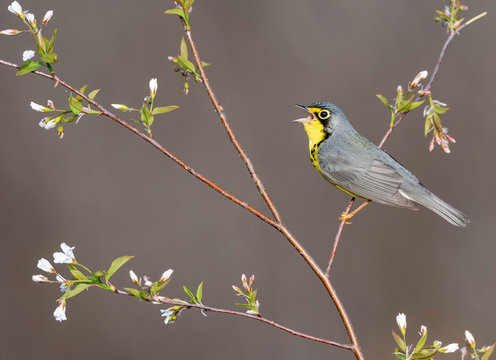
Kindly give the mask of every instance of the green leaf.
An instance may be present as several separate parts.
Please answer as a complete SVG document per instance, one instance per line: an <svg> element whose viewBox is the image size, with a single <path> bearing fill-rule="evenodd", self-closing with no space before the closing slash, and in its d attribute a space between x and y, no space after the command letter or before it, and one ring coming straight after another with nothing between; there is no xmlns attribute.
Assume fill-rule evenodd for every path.
<svg viewBox="0 0 496 360"><path fill-rule="evenodd" d="M103 271L99 270L95 272L94 271L94 276L97 278L102 277L106 274Z"/></svg>
<svg viewBox="0 0 496 360"><path fill-rule="evenodd" d="M111 276L122 266L127 262L135 256L122 256L120 257L115 259L111 264L107 272L106 271L105 279L108 281Z"/></svg>
<svg viewBox="0 0 496 360"><path fill-rule="evenodd" d="M89 287L92 284L84 283L78 283L71 289L66 292L64 296L65 299L68 299L77 295Z"/></svg>
<svg viewBox="0 0 496 360"><path fill-rule="evenodd" d="M186 43L184 39L184 37L182 37L180 45L180 56L187 60L188 57L188 49Z"/></svg>
<svg viewBox="0 0 496 360"><path fill-rule="evenodd" d="M130 293L134 296L138 298L146 300L147 298L146 293L145 295L142 291L132 288L124 288L124 290L128 291Z"/></svg>
<svg viewBox="0 0 496 360"><path fill-rule="evenodd" d="M179 106L171 105L172 106L161 107L157 107L153 109L152 113L153 115L165 113L172 111L178 108L179 108Z"/></svg>
<svg viewBox="0 0 496 360"><path fill-rule="evenodd" d="M250 309L252 309L252 306L249 304L239 303L235 303L235 305L243 307Z"/></svg>
<svg viewBox="0 0 496 360"><path fill-rule="evenodd" d="M186 70L194 74L196 73L196 69L193 63L187 59L186 59L181 56L176 57L178 64Z"/></svg>
<svg viewBox="0 0 496 360"><path fill-rule="evenodd" d="M74 114L75 115L79 115L81 112L83 108L83 107L82 103L71 95L70 94L69 101L69 105L71 110Z"/></svg>
<svg viewBox="0 0 496 360"><path fill-rule="evenodd" d="M432 358L437 352L437 350L435 349L423 349L419 351L414 353L412 356L413 359L424 360Z"/></svg>
<svg viewBox="0 0 496 360"><path fill-rule="evenodd" d="M401 350L404 352L406 351L406 345L403 339L393 331L392 332L393 337L400 349Z"/></svg>
<svg viewBox="0 0 496 360"><path fill-rule="evenodd" d="M164 12L166 14L170 14L177 15L183 18L184 20L185 16L184 11L182 9L178 8L172 8L174 9L169 9Z"/></svg>
<svg viewBox="0 0 496 360"><path fill-rule="evenodd" d="M424 101L420 101L416 102L412 102L410 105L409 110L412 110L418 107L424 103Z"/></svg>
<svg viewBox="0 0 496 360"><path fill-rule="evenodd" d="M199 303L201 303L202 299L202 294L203 280L199 285L196 292L196 298Z"/></svg>
<svg viewBox="0 0 496 360"><path fill-rule="evenodd" d="M494 343L484 354L481 358L481 360L488 360L492 353L493 353L495 347Z"/></svg>
<svg viewBox="0 0 496 360"><path fill-rule="evenodd" d="M57 34L58 29L55 29L51 38L49 42L46 47L46 51L47 53L51 53L53 49Z"/></svg>
<svg viewBox="0 0 496 360"><path fill-rule="evenodd" d="M74 277L79 280L87 280L87 277L78 269L72 264L67 264L69 270Z"/></svg>
<svg viewBox="0 0 496 360"><path fill-rule="evenodd" d="M438 114L443 114L450 110L450 108L448 107L443 107L437 104L434 104L433 106L434 112L436 112Z"/></svg>
<svg viewBox="0 0 496 360"><path fill-rule="evenodd" d="M184 6L186 10L189 10L193 4L194 2L194 0L185 0L184 2Z"/></svg>
<svg viewBox="0 0 496 360"><path fill-rule="evenodd" d="M200 62L203 68L206 68L210 66L212 64L207 62L206 62L202 60Z"/></svg>
<svg viewBox="0 0 496 360"><path fill-rule="evenodd" d="M60 60L60 56L59 58L58 55L52 52L48 54L46 54L41 56L41 58L44 62L48 64L57 62Z"/></svg>
<svg viewBox="0 0 496 360"><path fill-rule="evenodd" d="M428 134L430 129L431 129L431 121L430 116L427 116L425 121L424 130L424 136L428 136L426 135Z"/></svg>
<svg viewBox="0 0 496 360"><path fill-rule="evenodd" d="M401 360L405 360L405 355L398 352L399 350L400 349L396 349L396 351L394 355L397 356L395 357Z"/></svg>
<svg viewBox="0 0 496 360"><path fill-rule="evenodd" d="M101 89L96 89L92 91L88 94L88 97L93 100L97 94L98 94Z"/></svg>
<svg viewBox="0 0 496 360"><path fill-rule="evenodd" d="M148 129L153 123L153 116L152 114L146 105L144 104L140 110L141 120L146 126Z"/></svg>
<svg viewBox="0 0 496 360"><path fill-rule="evenodd" d="M384 96L380 94L376 94L376 95L383 104L390 110L391 110L391 105L389 104L388 99Z"/></svg>
<svg viewBox="0 0 496 360"><path fill-rule="evenodd" d="M183 286L183 288L187 295L190 296L191 299L193 303L197 303L197 300L190 290L185 286Z"/></svg>
<svg viewBox="0 0 496 360"><path fill-rule="evenodd" d="M427 328L425 328L425 330L424 334L420 339L417 344L414 350L414 352L416 352L420 351L423 347L427 338Z"/></svg>
<svg viewBox="0 0 496 360"><path fill-rule="evenodd" d="M67 118L62 119L63 122L68 123L72 122L78 118L78 115L73 115Z"/></svg>
<svg viewBox="0 0 496 360"><path fill-rule="evenodd" d="M18 76L23 75L36 70L44 63L40 62L36 62L28 60L20 67L16 74Z"/></svg>
<svg viewBox="0 0 496 360"><path fill-rule="evenodd" d="M79 91L84 94L85 94L86 88L87 90L87 85L84 85ZM82 97L78 95L77 96L76 98L79 100L82 100Z"/></svg>

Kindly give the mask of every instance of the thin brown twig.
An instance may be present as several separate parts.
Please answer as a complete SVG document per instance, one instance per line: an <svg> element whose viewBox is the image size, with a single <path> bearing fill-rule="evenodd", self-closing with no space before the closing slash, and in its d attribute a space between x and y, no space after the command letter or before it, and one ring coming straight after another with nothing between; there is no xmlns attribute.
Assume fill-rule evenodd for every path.
<svg viewBox="0 0 496 360"><path fill-rule="evenodd" d="M456 34L462 29L470 23L465 23L456 30L450 32L447 38L444 43L437 61L429 80L424 89L427 91L431 89L432 84L438 72L446 52L448 46L451 42ZM394 123L388 129L377 147L382 148L390 136L393 130L405 117L411 110L401 113ZM332 264L334 253L342 233L342 230L344 225L344 221L342 221L339 226L335 238L334 242L334 246L331 254L328 267L326 272L329 276L330 269L330 265ZM426 96L422 94L417 94L413 102L419 101ZM349 211L355 199L352 197L346 209ZM484 13L475 18L479 18L485 15Z"/></svg>
<svg viewBox="0 0 496 360"><path fill-rule="evenodd" d="M261 315L254 315L232 310L224 309L208 306L201 304L193 304L181 301L177 301L161 296L156 296L152 298L154 299L144 300L150 302L159 302L166 305L183 306L187 308L193 308L205 311L206 312L213 312L237 316L259 321L289 333L289 334L309 340L349 350L353 350L353 345L339 343L328 339L316 337L308 334L303 333L280 324L272 320L266 318ZM113 293L124 295L135 296L127 292L121 290L115 289Z"/></svg>
<svg viewBox="0 0 496 360"><path fill-rule="evenodd" d="M90 98L57 76L38 71L33 71L32 73L46 78L52 80L68 89L72 92L80 96L98 109L102 115L107 116L149 143L185 170L201 181L215 190L222 195L248 211L270 225L277 229L280 225L257 210L230 193L196 171L169 151L154 139L141 132L118 117ZM19 69L19 65L0 59L0 63L7 66Z"/></svg>
<svg viewBox="0 0 496 360"><path fill-rule="evenodd" d="M282 224L282 220L274 204L269 196L252 163L241 146L234 133L228 121L223 108L217 99L211 87L200 59L199 54L191 35L191 31L186 26L184 20L182 20L184 30L195 59L203 84L214 107L228 135L230 140L243 161L251 176L259 192L263 198L273 215L275 220L278 224Z"/></svg>
<svg viewBox="0 0 496 360"><path fill-rule="evenodd" d="M346 219L342 219L344 220L341 220L335 238L332 249L330 258L326 269L326 273L327 277L329 277L330 271L335 255L338 245L342 230L346 222ZM350 200L348 205L344 213L344 215L348 215L351 209L353 203L356 197L352 197Z"/></svg>

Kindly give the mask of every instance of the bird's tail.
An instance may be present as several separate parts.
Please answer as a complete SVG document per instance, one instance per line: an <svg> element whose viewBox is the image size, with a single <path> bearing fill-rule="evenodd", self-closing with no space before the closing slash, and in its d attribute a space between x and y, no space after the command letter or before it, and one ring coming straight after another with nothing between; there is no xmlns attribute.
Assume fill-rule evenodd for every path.
<svg viewBox="0 0 496 360"><path fill-rule="evenodd" d="M426 207L437 214L442 217L447 221L452 224L459 227L466 227L470 221L466 215L441 199L424 187L422 187L424 191L419 195L417 190L415 195L411 195L407 193L408 197L414 201Z"/></svg>

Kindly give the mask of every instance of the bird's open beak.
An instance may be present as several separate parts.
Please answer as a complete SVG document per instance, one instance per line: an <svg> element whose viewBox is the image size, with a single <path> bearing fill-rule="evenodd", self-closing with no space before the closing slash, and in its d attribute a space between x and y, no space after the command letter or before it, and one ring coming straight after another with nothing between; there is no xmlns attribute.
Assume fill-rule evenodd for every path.
<svg viewBox="0 0 496 360"><path fill-rule="evenodd" d="M296 104L295 106L299 108L304 110L308 115L307 117L294 120L291 122L304 124L306 123L309 123L314 117L313 113L309 111L307 106L301 105Z"/></svg>

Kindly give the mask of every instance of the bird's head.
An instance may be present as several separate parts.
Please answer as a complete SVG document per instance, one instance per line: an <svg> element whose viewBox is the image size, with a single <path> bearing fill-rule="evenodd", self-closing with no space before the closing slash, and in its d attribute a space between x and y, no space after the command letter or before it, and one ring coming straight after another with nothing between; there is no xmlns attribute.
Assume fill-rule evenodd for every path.
<svg viewBox="0 0 496 360"><path fill-rule="evenodd" d="M295 105L298 107L306 111L307 117L292 121L303 124L305 130L308 136L309 140L311 146L320 142L329 136L338 126L349 122L345 115L339 107L331 102L319 101L307 106L301 105Z"/></svg>

